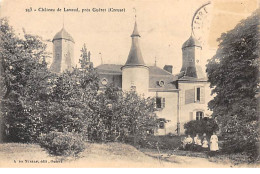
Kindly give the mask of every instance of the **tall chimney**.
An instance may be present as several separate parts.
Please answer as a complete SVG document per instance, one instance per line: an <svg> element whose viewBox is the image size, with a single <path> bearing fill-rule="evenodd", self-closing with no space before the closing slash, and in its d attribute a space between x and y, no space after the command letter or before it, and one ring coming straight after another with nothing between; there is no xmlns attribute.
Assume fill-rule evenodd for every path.
<svg viewBox="0 0 260 174"><path fill-rule="evenodd" d="M172 74L172 70L173 66L171 65L165 65L163 69Z"/></svg>

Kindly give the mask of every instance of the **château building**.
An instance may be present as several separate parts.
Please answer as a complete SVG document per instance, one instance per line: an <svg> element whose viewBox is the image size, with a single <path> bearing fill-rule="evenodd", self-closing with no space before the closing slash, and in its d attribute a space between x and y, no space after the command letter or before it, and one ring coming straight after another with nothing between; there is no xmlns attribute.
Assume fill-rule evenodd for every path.
<svg viewBox="0 0 260 174"><path fill-rule="evenodd" d="M153 66L148 66L145 62L139 44L139 40L141 36L138 31L137 24L135 21L133 33L131 35L132 43L128 57L124 65L114 64L102 64L96 67L96 69L100 77L99 87L102 92L107 86L112 84L123 91L135 91L139 94L148 97L156 97L156 112L159 118L160 123L155 133L157 135L165 135L170 133L175 134L184 134L184 124L191 120L199 120L206 116L210 115L207 105L210 99L210 91L205 72L202 71L200 64L202 46L196 38L192 35L190 37L182 46L182 68L178 74L172 74L172 65L165 65L163 69L155 65ZM56 72L61 72L65 69L70 69L72 66L74 40L64 28L53 37L53 50L54 60L51 69Z"/></svg>

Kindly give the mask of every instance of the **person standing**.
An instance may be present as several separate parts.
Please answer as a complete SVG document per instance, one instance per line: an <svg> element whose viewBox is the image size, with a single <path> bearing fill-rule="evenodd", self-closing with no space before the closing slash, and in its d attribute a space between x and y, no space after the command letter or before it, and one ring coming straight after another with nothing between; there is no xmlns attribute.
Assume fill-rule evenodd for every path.
<svg viewBox="0 0 260 174"><path fill-rule="evenodd" d="M215 152L219 150L218 143L218 138L215 132L213 132L213 134L210 139L210 151Z"/></svg>

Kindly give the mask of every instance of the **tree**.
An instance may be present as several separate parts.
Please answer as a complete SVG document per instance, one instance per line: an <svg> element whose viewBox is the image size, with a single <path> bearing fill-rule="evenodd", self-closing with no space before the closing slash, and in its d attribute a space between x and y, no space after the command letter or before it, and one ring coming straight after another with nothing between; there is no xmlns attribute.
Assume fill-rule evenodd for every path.
<svg viewBox="0 0 260 174"><path fill-rule="evenodd" d="M56 131L63 132L67 131L70 132L74 132L83 134L87 139L87 130L88 126L95 117L95 107L98 103L96 98L99 87L98 85L99 79L97 74L95 70L92 66L88 66L88 60L85 58L86 48L84 44L80 60L80 68L74 68L70 71L66 71L60 74L56 74L56 75L51 81L51 91L49 101L43 106L39 107L44 109L39 112L44 120L43 122L44 126L43 133L48 133L52 131Z"/></svg>
<svg viewBox="0 0 260 174"><path fill-rule="evenodd" d="M222 134L225 139L223 150L230 152L246 152L251 155L256 155L258 138L259 116L257 113L257 104L256 95L259 90L259 57L258 53L259 45L259 18L260 12L259 9L246 19L241 21L234 29L222 34L218 40L220 44L215 56L211 59L209 61L207 65L207 73L211 88L213 88L212 92L215 96L214 99L209 102L209 107L213 112L213 117L216 117L221 129Z"/></svg>
<svg viewBox="0 0 260 174"><path fill-rule="evenodd" d="M90 129L92 140L96 138L100 141L124 141L128 137L134 137L134 143L136 145L137 137L141 138L146 136L148 131L154 130L157 125L156 115L154 112L154 99L150 98L145 98L136 94L135 92L122 92L117 88L112 86L108 86L105 91L99 94L98 99L98 105L96 105L97 108L95 109L96 113L92 123Z"/></svg>
<svg viewBox="0 0 260 174"><path fill-rule="evenodd" d="M202 134L206 133L208 136L213 134L213 132L215 132L219 130L219 128L216 122L213 118L208 118L206 117L201 120L193 120L188 122L184 124L185 132L185 134L195 136L197 133L202 135Z"/></svg>
<svg viewBox="0 0 260 174"><path fill-rule="evenodd" d="M4 124L0 127L4 127L8 140L15 141L30 141L32 137L31 135L35 133L36 126L40 120L37 115L32 115L31 111L36 100L45 98L44 94L46 94L46 85L50 74L47 69L47 65L45 59L49 57L49 55L46 51L46 44L43 43L40 37L24 33L23 38L20 38L16 36L11 26L10 28L7 18L2 18L0 21L0 37L1 77L0 81L1 87L1 118Z"/></svg>

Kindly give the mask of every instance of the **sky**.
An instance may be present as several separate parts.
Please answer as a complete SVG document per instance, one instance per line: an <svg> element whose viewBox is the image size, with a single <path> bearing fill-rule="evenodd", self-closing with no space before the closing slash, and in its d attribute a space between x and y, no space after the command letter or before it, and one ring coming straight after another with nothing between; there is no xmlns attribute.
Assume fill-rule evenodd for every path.
<svg viewBox="0 0 260 174"><path fill-rule="evenodd" d="M140 45L145 63L149 65L154 65L156 56L157 66L163 68L164 65L172 65L174 74L180 72L182 61L182 44L191 36L191 24L194 13L199 7L208 2L208 0L110 0L106 1L102 0L40 0L36 1L32 0L0 0L0 17L9 17L10 25L13 26L17 34L22 33L22 27L27 33L39 35L44 39L48 46L48 51L52 52L52 39L56 33L60 31L64 23L65 28L75 40L74 59L74 63L78 63L80 56L80 50L85 42L87 48L91 53L91 59L96 67L101 64L101 55L104 64L125 64L131 47L131 34L134 28L135 14L140 36ZM203 68L209 59L215 54L218 44L216 39L220 37L222 33L232 29L237 25L239 21L249 16L258 6L258 0L211 0L209 16L211 20L205 23L208 27L207 34L202 32L205 42L202 51L201 63ZM93 12L92 8L103 9L113 8L120 9L125 9L125 12ZM79 8L79 12L64 12L64 8L69 9ZM55 9L54 12L47 11L43 12L39 11L39 8ZM91 12L86 12L82 13L82 9L90 9ZM30 13L25 11L32 8ZM63 10L58 13L57 8ZM52 59L47 61L51 63Z"/></svg>

